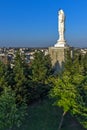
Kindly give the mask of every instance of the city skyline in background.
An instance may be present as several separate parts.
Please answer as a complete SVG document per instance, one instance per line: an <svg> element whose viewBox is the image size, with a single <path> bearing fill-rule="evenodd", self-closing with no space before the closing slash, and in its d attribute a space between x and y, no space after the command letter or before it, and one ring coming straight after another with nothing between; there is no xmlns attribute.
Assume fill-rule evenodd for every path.
<svg viewBox="0 0 87 130"><path fill-rule="evenodd" d="M58 11L60 8L63 9L66 17L65 26L65 38L67 42L70 46L77 47L87 47L87 12L87 0L82 1L82 0L35 0L0 0L0 47L47 47L52 46L57 42L58 38Z"/></svg>

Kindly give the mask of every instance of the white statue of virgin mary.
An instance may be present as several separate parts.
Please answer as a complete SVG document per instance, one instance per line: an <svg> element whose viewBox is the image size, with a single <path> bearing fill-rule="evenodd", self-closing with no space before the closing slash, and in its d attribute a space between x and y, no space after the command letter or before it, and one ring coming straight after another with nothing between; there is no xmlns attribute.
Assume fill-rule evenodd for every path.
<svg viewBox="0 0 87 130"><path fill-rule="evenodd" d="M58 39L56 44L53 46L58 47L65 47L66 45L65 36L64 38L65 26L65 18L64 11L63 10L59 10L58 13L58 29L59 39Z"/></svg>
<svg viewBox="0 0 87 130"><path fill-rule="evenodd" d="M65 30L64 26L65 20L65 16L63 10L59 10L58 15L58 20L59 18L58 23L58 27L59 37L59 41L64 41L64 30Z"/></svg>

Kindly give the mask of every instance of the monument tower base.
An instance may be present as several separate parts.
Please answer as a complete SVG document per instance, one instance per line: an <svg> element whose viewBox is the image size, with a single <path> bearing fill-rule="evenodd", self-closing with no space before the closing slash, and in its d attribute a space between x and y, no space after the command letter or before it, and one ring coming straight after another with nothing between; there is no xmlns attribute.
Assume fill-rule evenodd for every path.
<svg viewBox="0 0 87 130"><path fill-rule="evenodd" d="M62 40L57 40L57 43L53 46L56 47L67 47L66 41L64 40L60 41Z"/></svg>
<svg viewBox="0 0 87 130"><path fill-rule="evenodd" d="M59 46L59 43L57 48L57 46L55 47L56 46L52 47L49 47L49 52L51 59L52 65L56 72L61 70L63 67L64 62L65 60L65 56L67 52L70 48L71 47L67 46L64 44L66 46ZM55 43L55 45L56 45L56 44Z"/></svg>

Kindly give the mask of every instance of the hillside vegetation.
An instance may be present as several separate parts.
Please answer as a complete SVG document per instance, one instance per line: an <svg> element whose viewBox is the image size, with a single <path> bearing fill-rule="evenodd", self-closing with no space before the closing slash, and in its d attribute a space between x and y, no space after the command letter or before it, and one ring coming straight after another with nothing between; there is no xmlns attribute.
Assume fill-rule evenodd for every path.
<svg viewBox="0 0 87 130"><path fill-rule="evenodd" d="M53 101L51 100L44 100L43 102L39 102L34 104L29 107L28 117L26 119L24 123L19 130L57 130L58 128L58 127L60 120L62 112L60 108L57 107L52 105ZM67 115L64 120L63 126L62 126L61 130L84 130L80 124L73 118L68 114Z"/></svg>

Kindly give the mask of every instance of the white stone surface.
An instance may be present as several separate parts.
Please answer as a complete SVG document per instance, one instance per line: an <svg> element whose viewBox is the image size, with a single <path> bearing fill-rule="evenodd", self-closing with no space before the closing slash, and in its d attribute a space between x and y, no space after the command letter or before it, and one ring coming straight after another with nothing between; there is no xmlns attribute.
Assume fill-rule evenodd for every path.
<svg viewBox="0 0 87 130"><path fill-rule="evenodd" d="M64 11L63 10L59 10L58 15L58 27L59 39L58 38L57 43L53 46L56 47L65 47L66 45L65 36L64 38L65 26L65 18Z"/></svg>
<svg viewBox="0 0 87 130"><path fill-rule="evenodd" d="M57 43L53 46L56 47L66 47L66 41L62 41L61 39L61 41L57 40Z"/></svg>

